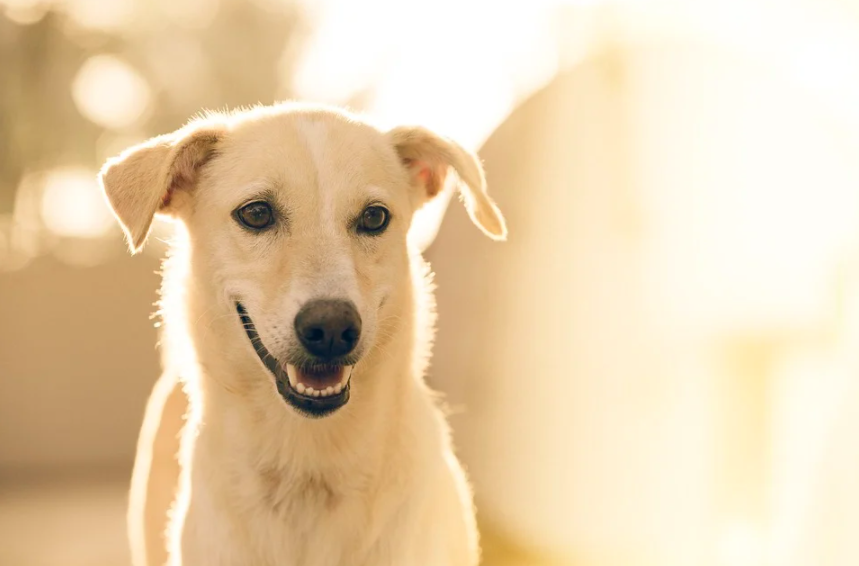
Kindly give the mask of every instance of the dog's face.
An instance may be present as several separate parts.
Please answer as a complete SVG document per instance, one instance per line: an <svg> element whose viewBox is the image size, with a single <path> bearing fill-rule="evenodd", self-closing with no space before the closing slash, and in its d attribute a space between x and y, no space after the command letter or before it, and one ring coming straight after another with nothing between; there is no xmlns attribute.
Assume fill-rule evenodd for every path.
<svg viewBox="0 0 859 566"><path fill-rule="evenodd" d="M491 237L504 238L504 221L485 191L478 161L459 146L420 128L398 128L385 133L342 113L329 110L283 106L197 122L176 133L149 141L108 163L101 176L105 192L135 251L142 245L155 212L174 216L185 222L193 251L192 280L206 307L222 316L229 312L236 321L230 340L243 341L242 353L255 358L261 374L273 374L280 396L303 415L326 415L349 402L351 369L391 331L384 324L397 318L396 308L410 281L407 235L414 211L439 192L451 166L465 182L463 196L474 221Z"/></svg>
<svg viewBox="0 0 859 566"><path fill-rule="evenodd" d="M229 297L263 363L277 376L280 392L290 404L311 415L327 414L349 400L351 371L377 339L380 320L390 316L391 295L408 275L406 235L415 205L406 172L383 134L365 125L322 116L289 114L272 119L240 122L217 146L217 156L209 161L198 184L193 211L185 217L195 256L209 258L206 279L216 281Z"/></svg>

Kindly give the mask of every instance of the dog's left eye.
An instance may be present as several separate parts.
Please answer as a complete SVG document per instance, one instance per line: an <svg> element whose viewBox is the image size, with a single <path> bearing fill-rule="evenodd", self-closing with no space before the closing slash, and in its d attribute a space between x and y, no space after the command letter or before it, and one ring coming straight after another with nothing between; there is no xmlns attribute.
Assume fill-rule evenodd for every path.
<svg viewBox="0 0 859 566"><path fill-rule="evenodd" d="M387 227L390 217L389 211L382 206L374 205L366 208L362 214L358 226L360 231L372 234L377 234L382 232Z"/></svg>
<svg viewBox="0 0 859 566"><path fill-rule="evenodd" d="M248 204L238 209L235 213L236 220L245 227L257 231L262 230L272 225L274 221L274 215L271 206L267 203L263 201L256 201Z"/></svg>

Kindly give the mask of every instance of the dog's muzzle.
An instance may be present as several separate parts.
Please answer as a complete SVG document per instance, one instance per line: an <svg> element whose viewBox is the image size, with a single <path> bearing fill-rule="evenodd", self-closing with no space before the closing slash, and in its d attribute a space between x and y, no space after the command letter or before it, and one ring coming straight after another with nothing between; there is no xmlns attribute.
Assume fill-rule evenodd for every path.
<svg viewBox="0 0 859 566"><path fill-rule="evenodd" d="M243 305L237 301L235 305L246 334L260 360L274 377L277 389L282 398L300 413L309 417L322 417L330 414L349 402L351 385L350 380L353 364L338 363L334 360L347 361L339 354L352 352L360 328L360 318L357 324L357 332L352 322L333 329L345 337L343 341L352 343L333 345L330 349L336 356L327 356L319 361L297 364L282 363L266 349L249 314ZM355 340L348 340L354 334Z"/></svg>

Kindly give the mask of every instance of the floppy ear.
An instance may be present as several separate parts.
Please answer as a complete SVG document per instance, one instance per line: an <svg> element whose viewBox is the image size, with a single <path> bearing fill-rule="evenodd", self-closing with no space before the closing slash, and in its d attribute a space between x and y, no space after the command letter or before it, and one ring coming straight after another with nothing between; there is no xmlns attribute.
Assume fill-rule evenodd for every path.
<svg viewBox="0 0 859 566"><path fill-rule="evenodd" d="M448 172L452 168L459 178L459 191L463 202L472 220L486 235L495 240L505 240L507 233L506 225L500 210L486 192L486 185L482 167L477 157L458 144L421 127L398 127L391 130L387 134L397 152L402 163L408 169L412 185L421 191L424 199L431 199L440 193L444 187Z"/></svg>
<svg viewBox="0 0 859 566"><path fill-rule="evenodd" d="M214 155L215 147L223 132L218 127L192 125L169 134L156 137L126 150L122 154L107 161L99 174L99 179L107 199L127 238L132 254L140 250L148 235L155 213L169 214L176 208L176 198L193 188L197 181L200 168Z"/></svg>

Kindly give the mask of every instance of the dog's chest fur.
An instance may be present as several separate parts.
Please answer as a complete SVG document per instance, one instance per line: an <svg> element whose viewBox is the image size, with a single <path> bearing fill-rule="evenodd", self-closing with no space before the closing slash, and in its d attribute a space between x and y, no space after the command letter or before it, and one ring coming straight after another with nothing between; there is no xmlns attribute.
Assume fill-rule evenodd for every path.
<svg viewBox="0 0 859 566"><path fill-rule="evenodd" d="M417 541L424 539L444 548L444 541L433 535L426 520L433 516L448 529L451 523L439 506L447 497L429 497L430 493L449 492L451 486L442 486L435 480L451 473L423 459L424 469L416 470L408 465L411 458L398 460L398 465L382 465L372 473L360 467L329 471L267 466L251 469L242 464L242 460L222 461L221 465L203 464L210 456L204 451L195 456L192 496L183 537L183 552L186 564L268 566L375 566L414 563L431 564L436 562ZM455 513L462 514L462 507L457 503ZM206 445L205 438L198 450Z"/></svg>
<svg viewBox="0 0 859 566"><path fill-rule="evenodd" d="M230 541L221 548L222 555L208 557L205 563L316 566L362 563L361 557L368 549L362 548L372 517L365 498L341 485L333 485L329 479L317 474L308 474L292 478L274 478L272 472L264 472L258 478L259 484L246 493L235 490L227 495L232 501L223 507L231 511L217 518L230 532Z"/></svg>

